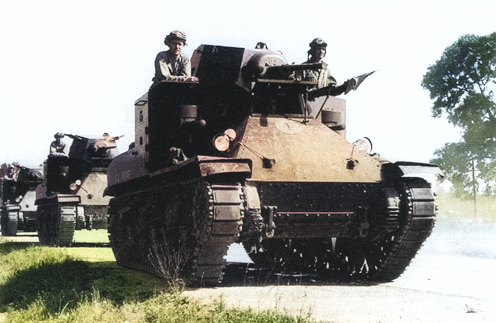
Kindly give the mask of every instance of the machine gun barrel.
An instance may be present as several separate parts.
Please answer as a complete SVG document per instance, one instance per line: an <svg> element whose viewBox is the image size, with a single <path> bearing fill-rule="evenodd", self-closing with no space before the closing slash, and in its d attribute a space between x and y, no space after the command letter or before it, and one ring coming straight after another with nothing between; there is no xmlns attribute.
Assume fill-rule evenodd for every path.
<svg viewBox="0 0 496 323"><path fill-rule="evenodd" d="M315 100L315 98L323 96L336 96L341 94L346 91L347 87L348 87L348 83L345 82L345 83L339 86L336 86L332 84L322 88L313 90L308 93L308 99L311 101Z"/></svg>
<svg viewBox="0 0 496 323"><path fill-rule="evenodd" d="M77 135L68 134L64 133L64 135L72 139L80 141L84 139L88 139L87 138Z"/></svg>
<svg viewBox="0 0 496 323"><path fill-rule="evenodd" d="M319 62L319 63L297 64L292 64L275 66L271 66L267 67L267 73L276 73L280 72L285 73L304 70L318 70L323 69L323 64L325 64L326 63Z"/></svg>

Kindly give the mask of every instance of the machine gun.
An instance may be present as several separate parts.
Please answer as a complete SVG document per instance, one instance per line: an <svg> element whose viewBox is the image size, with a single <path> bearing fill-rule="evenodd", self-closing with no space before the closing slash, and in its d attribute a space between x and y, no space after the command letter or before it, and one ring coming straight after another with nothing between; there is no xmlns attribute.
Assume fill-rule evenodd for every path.
<svg viewBox="0 0 496 323"><path fill-rule="evenodd" d="M89 139L78 135L66 134L64 132L64 135L74 140L76 140L81 141L87 139L85 140Z"/></svg>
<svg viewBox="0 0 496 323"><path fill-rule="evenodd" d="M311 88L309 89L308 86L317 86L318 84L317 80L305 80L305 71L318 71L326 68L327 64L323 62L317 63L293 64L263 67L259 66L260 76L262 77L257 79L257 81L263 83L275 83L298 84L305 85L304 90L309 90L308 99L313 102L317 97L326 96L335 96L348 93L352 90L356 90L361 83L369 76L375 72L374 71L351 78L346 81L342 84L338 86L331 84L325 87L317 89Z"/></svg>
<svg viewBox="0 0 496 323"><path fill-rule="evenodd" d="M369 76L376 71L374 71L349 79L339 86L332 84L322 88L313 90L308 93L308 99L313 102L317 97L324 96L336 96L342 94L342 93L347 94L352 90L356 90L361 83Z"/></svg>
<svg viewBox="0 0 496 323"><path fill-rule="evenodd" d="M296 64L275 66L271 66L267 67L266 71L263 76L265 78L283 78L299 82L303 80L304 76L304 71L312 70L316 71L321 70L325 67L323 62L318 63ZM312 84L316 84L316 81L306 81Z"/></svg>

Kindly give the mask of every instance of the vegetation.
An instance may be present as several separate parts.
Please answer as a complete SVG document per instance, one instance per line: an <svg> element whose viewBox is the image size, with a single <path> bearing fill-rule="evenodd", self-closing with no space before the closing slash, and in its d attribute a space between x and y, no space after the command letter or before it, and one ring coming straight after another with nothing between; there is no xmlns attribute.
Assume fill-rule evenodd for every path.
<svg viewBox="0 0 496 323"><path fill-rule="evenodd" d="M430 92L430 97L435 101L432 110L433 117L439 117L444 114L450 123L461 128L462 132L461 142L455 143L446 143L444 147L435 151L436 158L430 162L440 166L453 184L454 193L459 197L471 197L475 200L479 191L479 183L484 183L482 192L486 195L496 195L496 103L495 99L496 71L496 32L486 36L464 35L445 50L441 57L435 64L430 66L422 81L422 86Z"/></svg>
<svg viewBox="0 0 496 323"><path fill-rule="evenodd" d="M105 252L91 262L79 259L90 258L90 253L100 249L109 251L109 248L65 248L42 247L27 244L10 242L5 237L0 237L0 321L5 322L161 322L309 322L310 318L294 317L273 311L256 312L250 309L244 310L238 308L228 309L221 300L206 304L200 301L182 296L180 287L167 285L164 280L160 280L138 272L127 270L116 265L113 255Z"/></svg>
<svg viewBox="0 0 496 323"><path fill-rule="evenodd" d="M440 210L438 216L440 220L444 219L457 222L466 222L470 221L475 222L496 222L496 196L483 196L479 197L479 201L476 206L469 200L461 198L457 198L448 192L440 191L437 196L436 201Z"/></svg>

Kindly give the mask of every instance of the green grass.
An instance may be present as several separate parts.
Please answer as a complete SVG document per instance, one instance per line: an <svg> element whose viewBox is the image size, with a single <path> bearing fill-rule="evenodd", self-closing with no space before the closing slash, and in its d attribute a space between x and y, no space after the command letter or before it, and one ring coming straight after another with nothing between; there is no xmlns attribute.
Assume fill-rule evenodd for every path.
<svg viewBox="0 0 496 323"><path fill-rule="evenodd" d="M109 243L108 232L106 229L99 229L97 230L76 230L74 233L74 240L73 238L74 243Z"/></svg>
<svg viewBox="0 0 496 323"><path fill-rule="evenodd" d="M450 194L445 192L439 192L436 201L439 207L439 213L438 217L449 220L467 222L465 221L484 222L496 222L496 197L482 196L477 196L477 203L475 206L473 200L470 200L455 198Z"/></svg>
<svg viewBox="0 0 496 323"><path fill-rule="evenodd" d="M179 322L309 322L309 317L295 317L274 311L258 312L236 308L226 308L222 300L208 303L181 295L181 289L176 286L169 286L166 281L117 266L110 248L101 244L106 238L106 230L83 231L76 234L76 241L82 242L86 239L95 242L96 247L84 247L64 248L42 247L27 243L14 242L0 236L0 322Z"/></svg>

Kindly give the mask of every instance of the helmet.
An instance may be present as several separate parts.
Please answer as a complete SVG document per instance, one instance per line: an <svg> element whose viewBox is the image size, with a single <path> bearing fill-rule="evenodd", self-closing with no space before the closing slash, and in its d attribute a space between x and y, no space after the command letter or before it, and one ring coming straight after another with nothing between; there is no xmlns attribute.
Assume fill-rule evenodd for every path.
<svg viewBox="0 0 496 323"><path fill-rule="evenodd" d="M309 56L312 55L313 50L317 47L322 47L326 48L327 46L327 42L321 38L314 38L309 44L310 48L307 52Z"/></svg>
<svg viewBox="0 0 496 323"><path fill-rule="evenodd" d="M54 138L63 138L64 136L64 134L60 132L57 132L54 136Z"/></svg>
<svg viewBox="0 0 496 323"><path fill-rule="evenodd" d="M264 49L268 50L268 47L266 43L262 42L258 42L256 45L255 49Z"/></svg>
<svg viewBox="0 0 496 323"><path fill-rule="evenodd" d="M312 40L312 42L308 45L312 48L317 47L315 46L320 46L327 47L327 42L321 38L316 38Z"/></svg>
<svg viewBox="0 0 496 323"><path fill-rule="evenodd" d="M184 45L186 45L186 35L185 33L178 30L173 30L175 31L170 32L165 38L164 42L167 46L168 42L169 42L173 40L180 40L184 41Z"/></svg>

